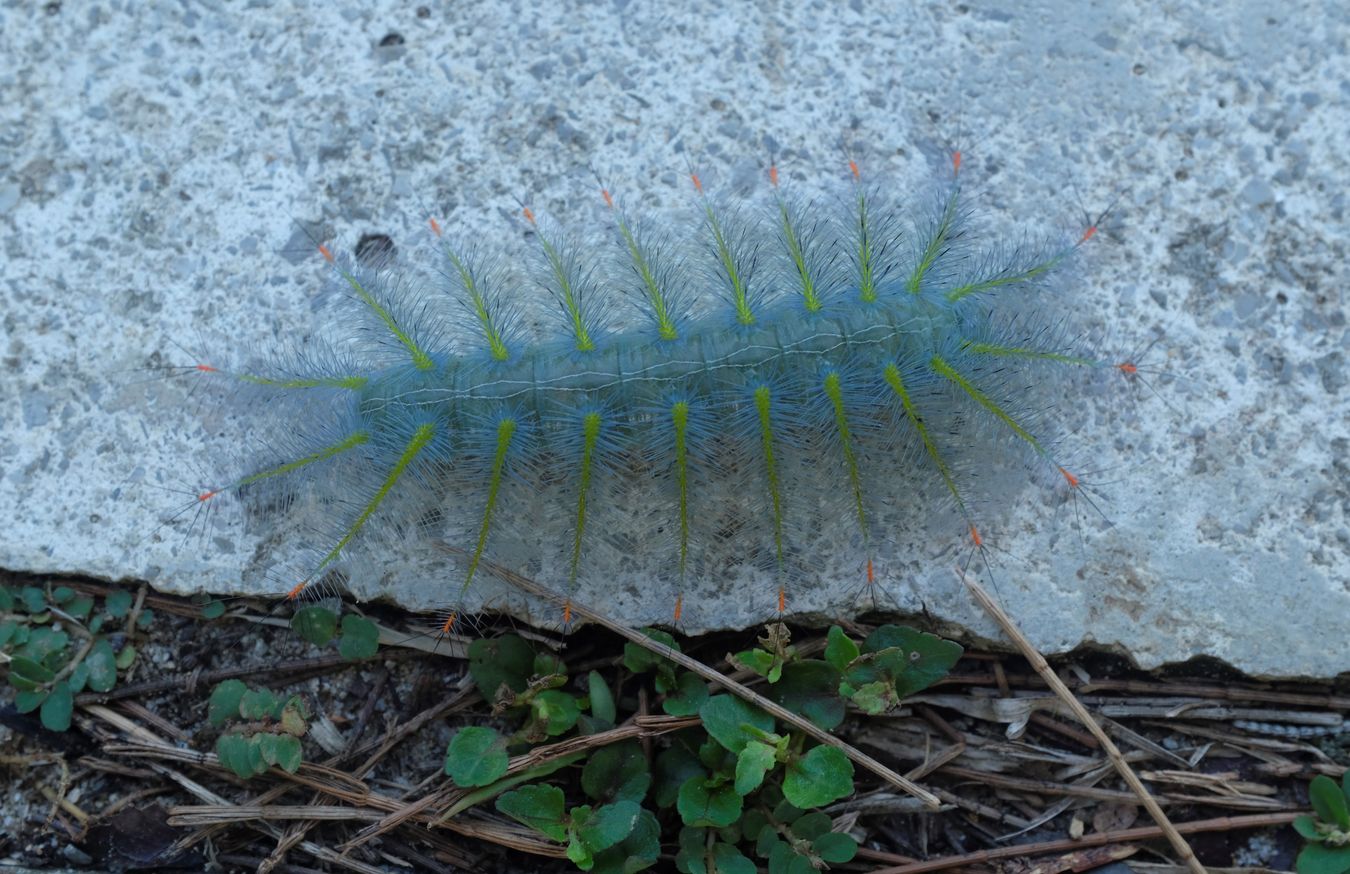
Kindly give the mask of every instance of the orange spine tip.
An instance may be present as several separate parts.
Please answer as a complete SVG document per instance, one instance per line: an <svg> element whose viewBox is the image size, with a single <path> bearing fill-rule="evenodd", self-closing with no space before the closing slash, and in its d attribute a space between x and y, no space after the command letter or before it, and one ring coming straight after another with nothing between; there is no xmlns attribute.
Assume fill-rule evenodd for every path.
<svg viewBox="0 0 1350 874"><path fill-rule="evenodd" d="M443 635L451 634L457 621L457 613L451 612L444 621L439 632Z"/></svg>
<svg viewBox="0 0 1350 874"><path fill-rule="evenodd" d="M198 364L194 367L198 372L212 373L219 372L216 367L204 363L202 364Z"/></svg>
<svg viewBox="0 0 1350 874"><path fill-rule="evenodd" d="M702 183L697 174L691 173L690 178L694 188L699 194L703 193Z"/></svg>
<svg viewBox="0 0 1350 874"><path fill-rule="evenodd" d="M286 600L291 601L295 601L307 585L307 581L302 581L289 591L286 597Z"/></svg>
<svg viewBox="0 0 1350 874"><path fill-rule="evenodd" d="M975 526L971 523L970 528L970 533L972 541L976 547L982 547L983 545L982 537Z"/></svg>
<svg viewBox="0 0 1350 874"><path fill-rule="evenodd" d="M602 196L608 208L613 209L615 206L613 198L608 190L602 188L601 191Z"/></svg>
<svg viewBox="0 0 1350 874"><path fill-rule="evenodd" d="M777 188L779 184L778 171L776 165L771 165L769 169L769 177L771 184L774 188Z"/></svg>
<svg viewBox="0 0 1350 874"><path fill-rule="evenodd" d="M570 625L572 616L572 606L569 599L563 606L563 625Z"/></svg>
<svg viewBox="0 0 1350 874"><path fill-rule="evenodd" d="M875 582L875 577L873 561L869 558L866 564L866 571L867 583L872 586Z"/></svg>
<svg viewBox="0 0 1350 874"><path fill-rule="evenodd" d="M786 594L784 589L780 587L778 591L778 613L782 614L786 612Z"/></svg>
<svg viewBox="0 0 1350 874"><path fill-rule="evenodd" d="M433 217L428 219L428 222L434 234L438 237L442 237L442 231L440 226L436 219Z"/></svg>
<svg viewBox="0 0 1350 874"><path fill-rule="evenodd" d="M673 621L678 624L681 621L682 613L682 595L677 595L673 611Z"/></svg>
<svg viewBox="0 0 1350 874"><path fill-rule="evenodd" d="M1134 363L1128 362L1124 362L1117 365L1118 369L1122 372L1128 375L1135 375L1137 372L1137 367Z"/></svg>
<svg viewBox="0 0 1350 874"><path fill-rule="evenodd" d="M319 244L318 249L325 260L330 264L335 263L335 259L332 253L325 244Z"/></svg>
<svg viewBox="0 0 1350 874"><path fill-rule="evenodd" d="M1071 488L1078 488L1079 484L1079 480L1077 476L1068 471L1064 468L1060 466L1059 470L1066 481Z"/></svg>
<svg viewBox="0 0 1350 874"><path fill-rule="evenodd" d="M532 225L536 225L536 219L534 214L529 207L522 207L522 213L526 220Z"/></svg>
<svg viewBox="0 0 1350 874"><path fill-rule="evenodd" d="M962 152L958 150L952 153L952 163L954 176L955 175L959 174L962 162Z"/></svg>
<svg viewBox="0 0 1350 874"><path fill-rule="evenodd" d="M200 502L204 502L211 499L219 494L219 490L209 490L199 494L197 500Z"/></svg>
<svg viewBox="0 0 1350 874"><path fill-rule="evenodd" d="M1085 243L1093 237L1097 231L1097 227L1094 225L1087 228L1080 240L1080 244Z"/></svg>

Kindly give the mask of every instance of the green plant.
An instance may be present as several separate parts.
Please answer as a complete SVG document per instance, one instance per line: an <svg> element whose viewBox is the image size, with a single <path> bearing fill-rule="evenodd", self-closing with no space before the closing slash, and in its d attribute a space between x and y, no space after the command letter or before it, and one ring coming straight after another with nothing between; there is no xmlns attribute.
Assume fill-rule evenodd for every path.
<svg viewBox="0 0 1350 874"><path fill-rule="evenodd" d="M300 739L307 731L308 710L298 695L280 698L267 689L251 689L241 681L233 679L221 682L213 689L208 706L208 718L211 725L218 727L230 725L233 730L218 737L216 751L221 763L243 779L263 773L272 765L277 765L293 774L303 761Z"/></svg>
<svg viewBox="0 0 1350 874"><path fill-rule="evenodd" d="M1293 827L1309 842L1300 853L1296 861L1298 874L1342 874L1350 870L1350 770L1343 774L1339 787L1330 777L1321 774L1313 779L1309 788L1309 796L1316 816L1304 815L1294 820Z"/></svg>
<svg viewBox="0 0 1350 874"><path fill-rule="evenodd" d="M531 772L510 773L510 755L571 733L592 734L616 725L616 697L600 672L590 671L583 683L570 681L564 664L553 654L536 652L523 638L510 634L470 645L470 672L481 693L494 704L494 715L517 727L505 733L484 725L460 728L447 747L445 771L467 793L445 816L495 797L497 810L566 847L567 855L581 870L629 874L654 865L660 855L663 823L671 830L666 840L676 845L676 869L687 874L754 874L758 857L772 874L809 874L853 859L857 844L820 809L854 792L854 767L843 751L781 725L770 715L730 694L711 695L702 678L635 644L625 644L622 666L655 691L667 715L698 715L701 724L661 737L661 749L650 761L637 741L628 739L572 755ZM733 664L757 672L769 682L766 696L828 730L842 723L849 702L867 713L879 713L944 676L962 654L958 645L910 628L883 625L859 644L831 627L824 660L802 658L791 644L787 627L774 624L754 648L729 657ZM560 786L531 782L583 757L578 804ZM678 651L673 636L649 629L648 636Z"/></svg>
<svg viewBox="0 0 1350 874"><path fill-rule="evenodd" d="M339 653L346 659L355 660L372 657L378 650L379 630L375 623L364 617L349 613L341 617L340 632L337 614L327 608L316 606L306 606L295 611L290 622L291 628L305 640L317 646L323 646L337 636Z"/></svg>
<svg viewBox="0 0 1350 874"><path fill-rule="evenodd" d="M101 611L95 598L65 586L24 586L15 590L0 585L0 663L6 664L8 683L16 689L15 708L23 714L37 710L42 724L50 730L64 731L71 726L75 696L85 690L104 693L114 689L119 673L128 671L138 655L129 635L133 628L147 628L154 618L150 610L142 609L133 616L133 597L128 591L112 591L103 598Z"/></svg>

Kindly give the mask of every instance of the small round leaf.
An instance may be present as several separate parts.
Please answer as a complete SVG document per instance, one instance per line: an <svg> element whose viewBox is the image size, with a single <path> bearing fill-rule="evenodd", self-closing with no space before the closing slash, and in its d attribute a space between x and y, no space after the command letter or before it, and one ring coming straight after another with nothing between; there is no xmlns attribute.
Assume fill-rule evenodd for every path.
<svg viewBox="0 0 1350 874"><path fill-rule="evenodd" d="M240 705L243 695L248 691L246 685L242 681L235 679L229 679L218 684L213 690L208 703L208 719L211 725L220 726L230 719L240 718Z"/></svg>
<svg viewBox="0 0 1350 874"><path fill-rule="evenodd" d="M40 710L40 719L44 727L50 730L61 732L65 731L70 727L73 710L73 694L68 684L64 681L59 681L52 686L50 693L42 703Z"/></svg>
<svg viewBox="0 0 1350 874"><path fill-rule="evenodd" d="M296 611L291 617L290 626L301 638L312 644L321 646L331 640L336 632L337 618L331 610L317 606L306 606Z"/></svg>
<svg viewBox="0 0 1350 874"><path fill-rule="evenodd" d="M853 792L853 765L842 751L830 746L817 746L808 751L804 756L788 765L782 787L785 798L796 807L804 809L820 807L847 796Z"/></svg>
<svg viewBox="0 0 1350 874"><path fill-rule="evenodd" d="M458 731L448 745L444 762L444 770L459 787L480 787L489 785L505 775L509 761L504 741L496 731L488 727L470 726Z"/></svg>
<svg viewBox="0 0 1350 874"><path fill-rule="evenodd" d="M496 807L500 812L545 835L555 841L562 842L567 840L567 832L564 820L564 796L562 790L554 785L524 785L518 789L506 792L497 799Z"/></svg>
<svg viewBox="0 0 1350 874"><path fill-rule="evenodd" d="M96 692L106 692L112 689L116 682L117 673L116 658L111 645L106 639L100 638L94 644L84 662L89 667L88 684L90 689Z"/></svg>
<svg viewBox="0 0 1350 874"><path fill-rule="evenodd" d="M364 617L348 614L343 617L341 625L342 633L339 643L339 651L343 658L351 660L363 659L372 657L378 652L379 628L374 622Z"/></svg>
<svg viewBox="0 0 1350 874"><path fill-rule="evenodd" d="M759 738L745 730L747 725L767 733L773 731L774 722L771 716L733 696L724 694L710 698L699 710L705 729L723 748L738 754L746 743Z"/></svg>
<svg viewBox="0 0 1350 874"><path fill-rule="evenodd" d="M740 818L743 801L730 783L717 784L698 775L687 780L680 788L677 801L677 808L685 825L707 826L722 828L729 826Z"/></svg>

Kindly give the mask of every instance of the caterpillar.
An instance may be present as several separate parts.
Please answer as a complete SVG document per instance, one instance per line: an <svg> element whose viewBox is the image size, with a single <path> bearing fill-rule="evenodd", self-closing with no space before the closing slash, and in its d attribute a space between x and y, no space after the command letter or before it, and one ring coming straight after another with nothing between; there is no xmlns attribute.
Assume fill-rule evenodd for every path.
<svg viewBox="0 0 1350 874"><path fill-rule="evenodd" d="M1132 376L1136 364L1107 364L1071 332L1071 263L1098 231L1101 216L1073 233L984 243L964 189L959 150L945 175L907 212L894 192L867 179L851 158L837 202L807 202L792 196L772 164L757 212L713 196L690 169L694 219L688 235L670 234L632 217L605 184L598 185L609 223L602 243L589 246L524 205L521 216L532 253L521 270L448 240L435 218L429 222L433 267L419 271L392 257L346 257L317 242L356 326L340 344L241 372L203 363L192 368L253 392L248 408L272 419L263 447L239 475L194 495L197 510L231 493L270 519L295 518L312 554L285 585L291 599L312 592L361 553L378 577L379 551L430 539L450 547L429 586L449 609L443 628L451 628L491 565L552 582L565 594L562 622L571 621L570 599L583 587L625 589L649 622L682 623L689 592L711 579L781 615L791 610L793 592L821 574L824 545L846 544L865 592L883 584L875 553L903 520L952 522L979 551L980 475L1005 457L1050 472L1070 493L1085 493L1085 483L1059 456L1051 390L1064 371L1115 369ZM718 607L703 600L701 626L715 625ZM548 301L541 314L524 303L531 295Z"/></svg>

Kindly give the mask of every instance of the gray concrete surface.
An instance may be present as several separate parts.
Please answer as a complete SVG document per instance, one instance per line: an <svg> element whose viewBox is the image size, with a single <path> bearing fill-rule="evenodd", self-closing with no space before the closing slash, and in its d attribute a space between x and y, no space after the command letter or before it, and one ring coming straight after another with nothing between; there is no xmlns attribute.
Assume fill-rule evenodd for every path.
<svg viewBox="0 0 1350 874"><path fill-rule="evenodd" d="M1292 2L1113 4L1109 10L1069 1L851 4L340 2L299 8L288 3L0 3L0 227L4 362L0 363L0 567L150 581L173 592L284 589L276 574L303 536L282 537L226 512L204 538L161 523L181 498L247 445L248 419L154 369L198 354L239 363L252 351L304 343L321 325L321 263L308 252L296 224L318 225L348 248L366 232L412 240L427 211L439 212L453 234L519 239L516 197L567 218L593 218L593 162L621 185L633 205L660 211L687 203L682 174L688 160L714 179L757 174L770 148L809 190L814 180L838 177L844 143L878 176L920 179L947 141L962 141L991 223L1015 231L1074 218L1120 194L1111 238L1097 249L1074 307L1120 350L1141 350L1159 332L1151 363L1177 377L1153 381L1166 403L1144 391L1063 400L1082 423L1074 439L1081 465L1101 482L1113 528L1088 515L1080 535L1073 507L1046 483L1011 493L988 533L999 549L998 591L1008 609L1047 652L1089 642L1129 652L1143 666L1211 656L1263 676L1327 676L1350 670L1350 520L1347 519L1346 101L1350 94L1347 12L1343 4ZM932 536L917 542L896 533L884 556L890 595L980 635L994 635L950 568L961 548ZM418 609L444 606L442 575L427 555L384 555L351 588L363 599L385 594ZM694 630L766 619L762 601L707 580L688 597L687 624ZM855 573L828 582L856 556L823 556L821 586L794 594L794 609L822 615L856 586ZM635 579L610 592L581 594L634 622L663 617ZM478 590L495 606L512 600L489 586ZM281 566L260 558L280 542Z"/></svg>

